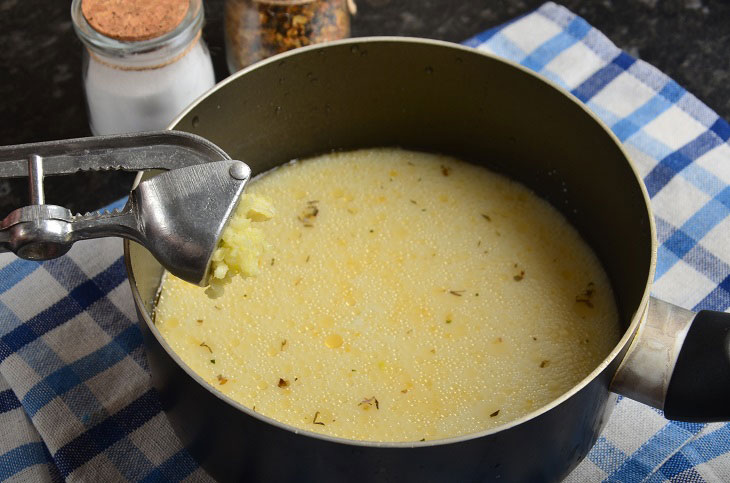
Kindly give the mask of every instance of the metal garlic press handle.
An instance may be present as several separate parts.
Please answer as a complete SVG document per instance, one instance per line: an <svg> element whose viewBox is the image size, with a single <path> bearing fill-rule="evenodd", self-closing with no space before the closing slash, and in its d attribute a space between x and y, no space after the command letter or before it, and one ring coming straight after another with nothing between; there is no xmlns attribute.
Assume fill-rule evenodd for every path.
<svg viewBox="0 0 730 483"><path fill-rule="evenodd" d="M143 245L173 274L187 281L203 286L207 285L210 260L223 230L251 174L250 168L241 161L232 160L218 147L201 137L176 131L157 132L88 138L0 147L0 178L29 177L31 204L11 212L0 224L0 251L11 251L24 259L43 260L62 256L78 240L112 236L128 238ZM44 204L43 177L50 175L66 175L88 170L168 171L139 183L131 192L127 203L120 211L74 214L62 206Z"/></svg>

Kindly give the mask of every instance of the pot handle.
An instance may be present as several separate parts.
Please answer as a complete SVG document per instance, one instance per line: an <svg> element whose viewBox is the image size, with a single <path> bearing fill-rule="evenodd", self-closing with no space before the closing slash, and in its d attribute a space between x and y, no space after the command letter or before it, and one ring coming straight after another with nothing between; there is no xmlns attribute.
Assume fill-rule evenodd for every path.
<svg viewBox="0 0 730 483"><path fill-rule="evenodd" d="M633 340L612 382L611 389L615 392L663 410L668 419L697 422L730 421L730 313L703 311L696 313L651 297L648 308Z"/></svg>
<svg viewBox="0 0 730 483"><path fill-rule="evenodd" d="M687 421L730 421L730 314L706 310L700 312L695 316L684 341L668 386L664 406L666 418Z"/></svg>

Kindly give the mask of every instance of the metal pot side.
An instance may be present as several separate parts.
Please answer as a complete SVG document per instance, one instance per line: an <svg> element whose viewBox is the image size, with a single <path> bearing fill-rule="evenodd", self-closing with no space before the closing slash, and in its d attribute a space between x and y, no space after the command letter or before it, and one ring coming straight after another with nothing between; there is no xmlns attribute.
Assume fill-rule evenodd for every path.
<svg viewBox="0 0 730 483"><path fill-rule="evenodd" d="M633 165L610 130L573 97L518 65L460 46L437 41L396 38L368 38L337 42L280 55L239 72L203 96L175 121L172 128L201 135L248 164L255 175L290 160L339 149L393 146L450 154L503 173L526 184L561 211L593 247L612 281L621 321L627 331L613 351L589 376L551 404L507 425L489 431L446 440L405 443L375 443L347 441L298 430L270 420L228 399L189 370L169 347L154 326L150 314L163 269L142 247L125 241L125 255L153 378L171 423L196 458L218 479L253 481L552 481L562 478L589 452L615 402L608 386L648 304L648 286L653 277L656 253L653 222L646 193Z"/></svg>

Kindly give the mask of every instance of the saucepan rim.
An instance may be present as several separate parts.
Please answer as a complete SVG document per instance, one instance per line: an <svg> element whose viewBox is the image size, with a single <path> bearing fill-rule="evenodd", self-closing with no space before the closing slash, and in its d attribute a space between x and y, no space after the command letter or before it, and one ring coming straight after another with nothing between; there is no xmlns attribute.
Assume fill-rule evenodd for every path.
<svg viewBox="0 0 730 483"><path fill-rule="evenodd" d="M124 239L125 262L135 304L153 335L166 352L185 373L215 396L249 416L276 427L293 433L334 443L357 446L385 448L406 448L436 446L458 443L488 436L505 431L545 414L574 396L599 376L631 342L646 311L656 267L657 249L656 229L649 196L638 170L619 140L605 123L583 103L569 92L552 81L514 62L483 51L453 43L437 40L409 37L385 36L373 36L347 39L309 46L276 55L245 68L222 81L198 98L175 119L167 128L172 129L204 99L250 72L313 50L327 49L350 45L380 43L407 43L447 48L473 55L480 55L506 64L550 86L582 109L605 133L616 145L632 172L643 196L651 237L651 258L643 294L621 338L607 356L585 377L566 392L549 403L521 417L494 428L455 437L425 441L395 442L360 441L326 435L294 427L256 412L222 393L187 366L161 335L152 320L139 293L131 263L130 242ZM142 173L138 173L134 186L140 182Z"/></svg>

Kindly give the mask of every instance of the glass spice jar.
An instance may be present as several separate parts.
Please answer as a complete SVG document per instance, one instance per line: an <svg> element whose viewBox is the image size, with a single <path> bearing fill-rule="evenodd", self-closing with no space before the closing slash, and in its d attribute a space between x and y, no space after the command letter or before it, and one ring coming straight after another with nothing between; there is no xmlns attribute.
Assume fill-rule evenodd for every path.
<svg viewBox="0 0 730 483"><path fill-rule="evenodd" d="M200 34L204 19L202 0L115 0L73 0L71 10L74 29L84 46L83 77L90 127L94 135L115 134L165 129L186 106L216 84L209 52Z"/></svg>
<svg viewBox="0 0 730 483"><path fill-rule="evenodd" d="M346 38L350 33L350 13L355 13L354 0L227 0L225 6L225 37L228 67L231 73L257 61L282 52L307 45Z"/></svg>

